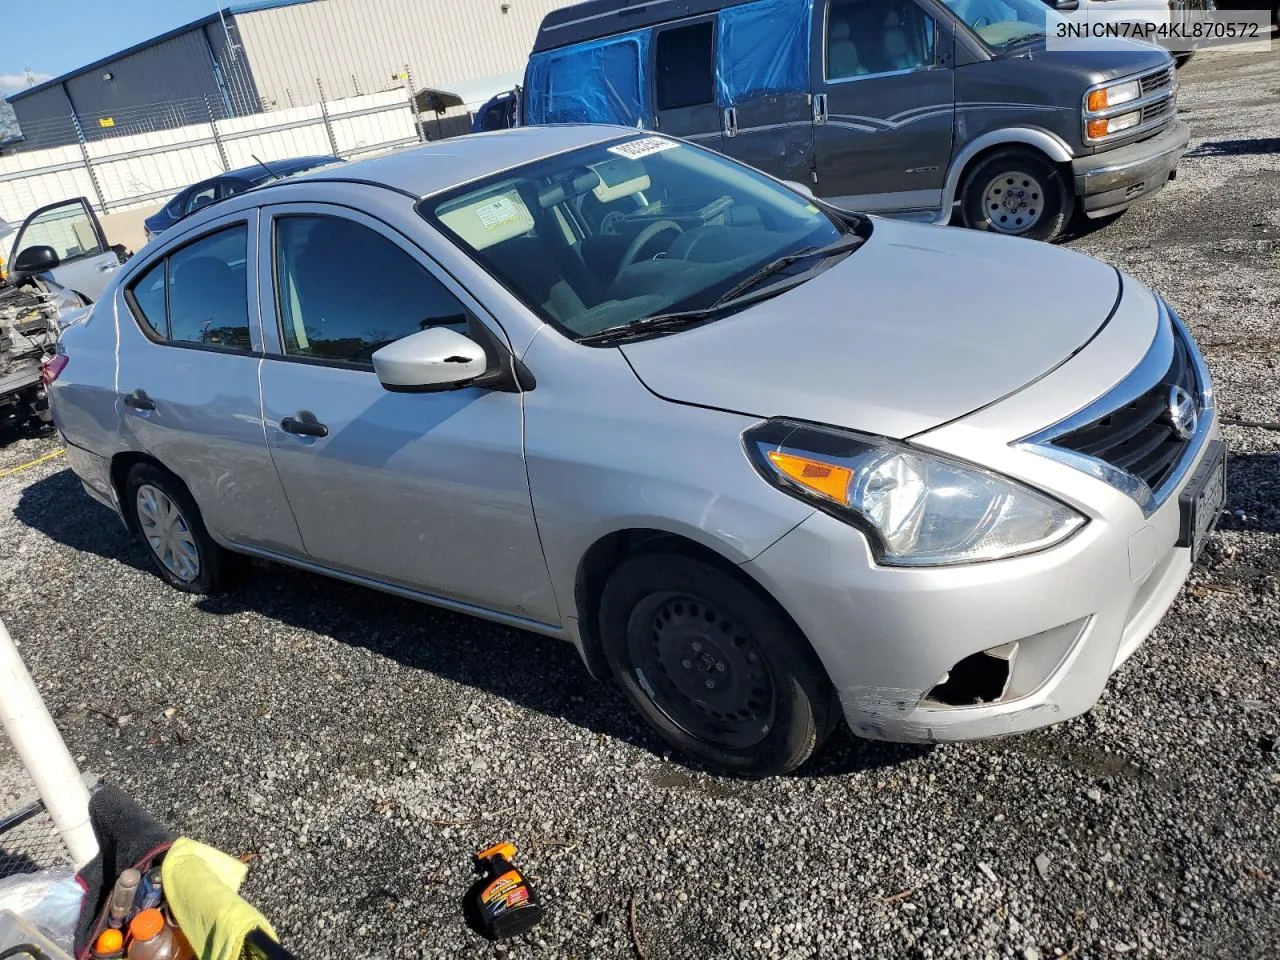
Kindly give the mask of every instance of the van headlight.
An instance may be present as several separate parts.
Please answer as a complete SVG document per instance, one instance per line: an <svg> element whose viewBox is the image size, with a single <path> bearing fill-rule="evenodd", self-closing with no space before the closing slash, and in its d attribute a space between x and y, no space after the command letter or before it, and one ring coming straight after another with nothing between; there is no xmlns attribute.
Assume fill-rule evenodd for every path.
<svg viewBox="0 0 1280 960"><path fill-rule="evenodd" d="M778 418L753 427L742 435L747 455L764 479L780 489L868 532L879 563L890 565L943 565L1000 559L1041 550L1066 540L1087 522L1085 517L1070 507L1017 482L973 466L889 440Z"/></svg>

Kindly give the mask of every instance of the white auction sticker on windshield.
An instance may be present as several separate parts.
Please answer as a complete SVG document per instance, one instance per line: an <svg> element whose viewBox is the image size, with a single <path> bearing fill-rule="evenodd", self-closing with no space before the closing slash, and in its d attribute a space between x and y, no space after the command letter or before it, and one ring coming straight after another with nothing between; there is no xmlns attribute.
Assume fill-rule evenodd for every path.
<svg viewBox="0 0 1280 960"><path fill-rule="evenodd" d="M476 207L476 213L486 229L491 230L503 224L520 219L520 212L509 197L503 196L492 201Z"/></svg>
<svg viewBox="0 0 1280 960"><path fill-rule="evenodd" d="M677 147L678 143L666 139L662 137L648 137L608 147L608 152L630 159L637 159L669 149Z"/></svg>

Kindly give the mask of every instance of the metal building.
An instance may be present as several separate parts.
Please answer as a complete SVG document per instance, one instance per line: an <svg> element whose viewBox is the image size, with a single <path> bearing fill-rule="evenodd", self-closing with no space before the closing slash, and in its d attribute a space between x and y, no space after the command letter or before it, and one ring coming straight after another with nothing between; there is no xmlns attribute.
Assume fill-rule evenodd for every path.
<svg viewBox="0 0 1280 960"><path fill-rule="evenodd" d="M407 72L415 88L450 89L454 84L522 73L543 15L573 0L246 0L94 63L9 96L28 149L76 143L80 132L86 139L169 128L229 116L234 116L405 87Z"/></svg>

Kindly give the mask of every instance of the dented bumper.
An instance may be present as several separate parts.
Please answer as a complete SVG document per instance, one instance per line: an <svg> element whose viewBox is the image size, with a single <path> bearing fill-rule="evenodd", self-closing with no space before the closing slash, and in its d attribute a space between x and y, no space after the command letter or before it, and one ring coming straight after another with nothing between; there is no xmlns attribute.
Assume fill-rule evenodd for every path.
<svg viewBox="0 0 1280 960"><path fill-rule="evenodd" d="M850 729L862 737L907 742L930 742L987 738L1030 730L1082 714L1094 706L1109 677L1151 632L1173 601L1192 568L1190 549L1180 546L1180 509L1176 493L1148 517L1134 502L1102 482L1056 464L1036 465L1042 481L1057 477L1071 487L1070 501L1086 508L1091 521L1080 533L1058 547L1025 557L956 567L896 568L877 566L861 532L825 514L815 514L744 567L783 604L815 648L837 689ZM950 678L952 687L976 655L998 674L995 690L978 687L980 698L959 689L949 703L940 702L939 685Z"/></svg>

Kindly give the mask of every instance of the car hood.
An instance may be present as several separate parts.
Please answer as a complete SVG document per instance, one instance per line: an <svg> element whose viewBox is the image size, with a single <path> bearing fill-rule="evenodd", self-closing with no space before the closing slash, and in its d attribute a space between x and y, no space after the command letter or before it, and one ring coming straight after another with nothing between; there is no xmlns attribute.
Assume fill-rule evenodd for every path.
<svg viewBox="0 0 1280 960"><path fill-rule="evenodd" d="M1078 352L1107 322L1119 301L1120 273L1092 258L1041 243L967 231L875 219L871 239L842 262L787 292L713 323L621 347L638 378L655 394L669 400L762 417L787 416L897 438L906 438L972 412L1037 380Z"/></svg>
<svg viewBox="0 0 1280 960"><path fill-rule="evenodd" d="M1116 37L1058 41L1051 50L1043 38L1017 46L1003 56L1010 58L1021 58L1035 61L1042 69L1054 69L1065 75L1077 76L1086 86L1173 64L1171 57L1162 47L1129 39Z"/></svg>

